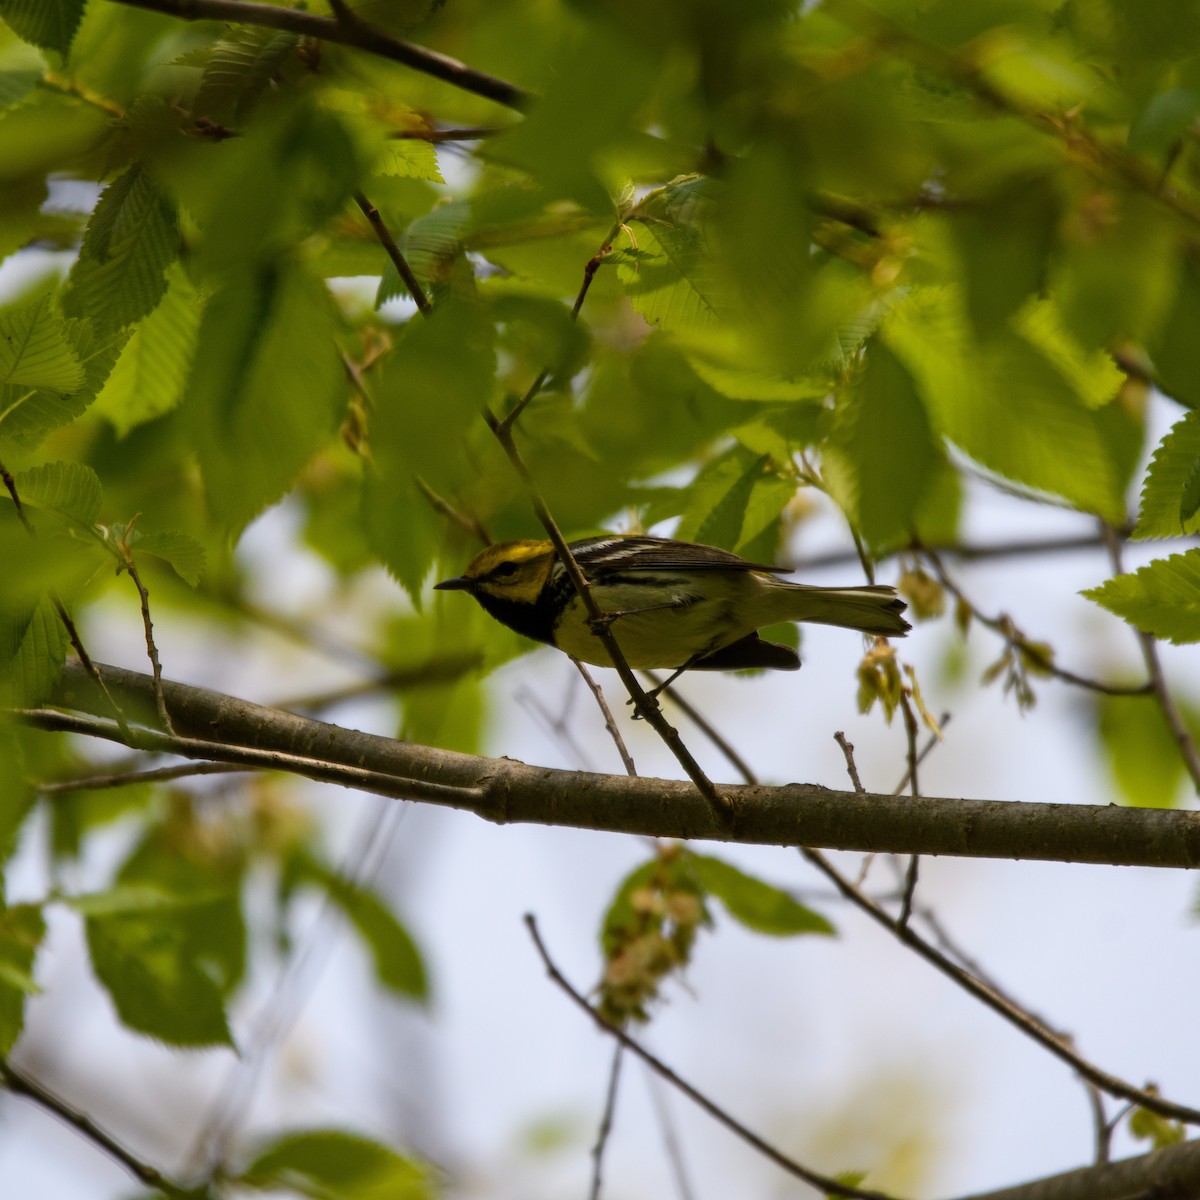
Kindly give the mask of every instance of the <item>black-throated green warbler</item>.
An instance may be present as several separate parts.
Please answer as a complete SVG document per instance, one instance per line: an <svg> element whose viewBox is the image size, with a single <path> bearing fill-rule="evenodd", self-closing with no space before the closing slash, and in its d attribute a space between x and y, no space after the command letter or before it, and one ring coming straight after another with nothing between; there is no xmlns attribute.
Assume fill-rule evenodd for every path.
<svg viewBox="0 0 1200 1200"><path fill-rule="evenodd" d="M783 621L824 623L878 635L903 635L911 627L900 615L906 607L891 586L821 587L788 582L776 577L790 569L753 563L720 548L668 539L632 535L610 535L576 541L569 546L603 615L613 618L610 629L630 667L688 669L799 668L800 660L794 649L759 638L759 628ZM521 634L552 645L585 662L609 667L613 664L551 541L522 540L490 545L471 562L463 575L437 583L436 588L468 591L491 616Z"/></svg>

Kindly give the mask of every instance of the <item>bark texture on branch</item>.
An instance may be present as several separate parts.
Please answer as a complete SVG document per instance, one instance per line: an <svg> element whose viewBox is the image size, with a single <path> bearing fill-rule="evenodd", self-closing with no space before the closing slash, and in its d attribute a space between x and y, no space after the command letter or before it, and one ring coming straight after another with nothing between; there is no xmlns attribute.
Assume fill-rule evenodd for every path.
<svg viewBox="0 0 1200 1200"><path fill-rule="evenodd" d="M1200 812L1083 805L857 794L801 783L772 786L720 785L737 811L732 829L719 828L707 803L690 782L566 771L456 753L347 729L199 688L164 680L164 696L177 734L206 744L183 752L185 757L221 761L243 761L220 750L250 747L291 756L280 769L398 797L410 796L465 809L491 821L551 824L654 836L867 851L1187 868L1200 866ZM99 672L132 721L146 729L159 729L151 677L101 663ZM55 702L63 708L109 719L112 709L80 666L69 664ZM361 772L374 773L364 786ZM459 797L451 789L471 789Z"/></svg>
<svg viewBox="0 0 1200 1200"><path fill-rule="evenodd" d="M1190 1141L1162 1148L1134 1158L1083 1168L998 1190L961 1197L956 1200L1193 1200L1200 1195L1200 1141Z"/></svg>

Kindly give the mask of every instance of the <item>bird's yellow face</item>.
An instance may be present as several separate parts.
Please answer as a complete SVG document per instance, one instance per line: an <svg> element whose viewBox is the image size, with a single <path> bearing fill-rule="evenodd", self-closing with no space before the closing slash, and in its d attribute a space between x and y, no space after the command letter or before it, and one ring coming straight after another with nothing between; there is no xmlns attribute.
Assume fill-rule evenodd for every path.
<svg viewBox="0 0 1200 1200"><path fill-rule="evenodd" d="M486 548L471 562L462 576L439 583L435 588L447 590L464 590L519 604L533 604L541 592L555 563L553 544L548 541L522 540L495 544Z"/></svg>

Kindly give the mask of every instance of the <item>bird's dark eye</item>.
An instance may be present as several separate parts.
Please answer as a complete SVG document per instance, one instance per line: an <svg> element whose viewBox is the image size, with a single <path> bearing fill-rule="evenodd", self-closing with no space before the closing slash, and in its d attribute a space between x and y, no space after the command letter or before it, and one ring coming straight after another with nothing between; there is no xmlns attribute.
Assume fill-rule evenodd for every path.
<svg viewBox="0 0 1200 1200"><path fill-rule="evenodd" d="M517 573L518 567L516 563L508 561L502 563L495 568L491 574L495 577L501 578L510 577Z"/></svg>

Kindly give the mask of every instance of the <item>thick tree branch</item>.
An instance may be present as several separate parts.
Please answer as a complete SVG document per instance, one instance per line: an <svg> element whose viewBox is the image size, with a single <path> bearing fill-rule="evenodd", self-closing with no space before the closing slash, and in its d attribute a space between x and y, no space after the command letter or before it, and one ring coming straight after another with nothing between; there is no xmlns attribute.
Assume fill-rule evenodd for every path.
<svg viewBox="0 0 1200 1200"><path fill-rule="evenodd" d="M470 67L450 57L395 37L359 19L346 20L249 0L115 0L115 2L153 11L188 21L207 20L262 26L289 31L304 36L351 46L391 60L468 92L478 95L517 111L525 111L534 98L531 93L514 84Z"/></svg>
<svg viewBox="0 0 1200 1200"><path fill-rule="evenodd" d="M199 760L248 762L256 751L262 760L250 763L387 795L409 797L463 809L495 822L529 822L660 836L855 850L1187 868L1200 867L1200 813L1084 805L856 794L799 782L775 787L722 785L719 791L738 811L734 829L717 830L708 803L689 782L564 771L449 752L341 728L209 691L164 680L164 693L178 737L174 751ZM109 666L98 666L107 686L121 699L133 719L151 729L156 727L153 681L146 675ZM56 703L71 710L108 716L110 709L82 667L68 663ZM112 722L93 721L88 731L122 741ZM139 745L151 739L161 751L172 741L161 734L142 734Z"/></svg>
<svg viewBox="0 0 1200 1200"><path fill-rule="evenodd" d="M958 1200L1190 1200L1200 1194L1200 1141L1191 1141L1156 1150L1138 1157L1084 1168L990 1192L962 1197Z"/></svg>

